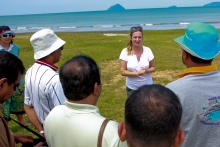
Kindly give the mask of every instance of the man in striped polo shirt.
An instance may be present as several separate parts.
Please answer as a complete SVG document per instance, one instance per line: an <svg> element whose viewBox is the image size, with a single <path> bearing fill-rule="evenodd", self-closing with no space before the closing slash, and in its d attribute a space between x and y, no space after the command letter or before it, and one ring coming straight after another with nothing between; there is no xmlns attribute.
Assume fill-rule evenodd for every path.
<svg viewBox="0 0 220 147"><path fill-rule="evenodd" d="M52 30L48 29L43 29L33 34L30 40L34 50L34 58L36 61L28 70L25 76L25 98L24 103L25 103L24 107L27 115L30 121L42 136L44 136L43 123L45 119L49 113L55 106L59 105L63 105L67 97L64 96L62 87L60 83L58 72L58 68L53 64L59 62L62 50L65 42L56 35Z"/></svg>

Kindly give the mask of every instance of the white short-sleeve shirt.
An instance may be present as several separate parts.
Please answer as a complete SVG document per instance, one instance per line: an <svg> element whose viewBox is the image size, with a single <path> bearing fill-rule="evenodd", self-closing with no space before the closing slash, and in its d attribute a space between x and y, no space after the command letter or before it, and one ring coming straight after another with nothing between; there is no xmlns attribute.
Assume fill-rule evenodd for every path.
<svg viewBox="0 0 220 147"><path fill-rule="evenodd" d="M143 68L149 69L149 62L154 59L154 56L150 48L143 46L143 52L140 58L140 61L138 61L136 55L132 54L128 55L127 48L124 48L121 53L119 59L127 62L127 70L134 72L137 72ZM153 82L152 77L150 73L148 73L143 75L134 77L128 76L126 78L126 86L131 89L136 90L141 86L143 85L152 84Z"/></svg>
<svg viewBox="0 0 220 147"><path fill-rule="evenodd" d="M73 103L66 101L65 105L55 107L50 113L46 119L44 123L44 127L45 135L47 142L50 147L97 147L98 138L100 129L102 124L105 119L104 117L100 115L99 109L95 106L87 104L81 104ZM107 123L104 131L102 139L102 147L127 147L127 141L121 142L118 135L118 123L112 120Z"/></svg>

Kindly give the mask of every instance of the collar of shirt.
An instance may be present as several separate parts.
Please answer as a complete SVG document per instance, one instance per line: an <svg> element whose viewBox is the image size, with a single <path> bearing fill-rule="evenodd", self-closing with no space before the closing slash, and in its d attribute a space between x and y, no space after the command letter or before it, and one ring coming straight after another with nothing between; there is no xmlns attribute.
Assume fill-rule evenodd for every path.
<svg viewBox="0 0 220 147"><path fill-rule="evenodd" d="M195 67L187 68L186 71L185 69L183 73L176 75L180 78L186 76L184 75L193 74L201 74L214 71L217 70L217 66L215 65L211 65L207 66Z"/></svg>
<svg viewBox="0 0 220 147"><path fill-rule="evenodd" d="M12 44L11 43L8 50L4 48L0 45L0 50L4 50L8 52L10 52L12 49L14 45Z"/></svg>
<svg viewBox="0 0 220 147"><path fill-rule="evenodd" d="M54 71L58 71L58 67L53 64L50 63L44 60L37 60L36 63L47 66L54 70Z"/></svg>
<svg viewBox="0 0 220 147"><path fill-rule="evenodd" d="M100 113L98 108L96 106L88 104L80 104L67 101L65 101L65 106L73 110L74 112L79 113Z"/></svg>

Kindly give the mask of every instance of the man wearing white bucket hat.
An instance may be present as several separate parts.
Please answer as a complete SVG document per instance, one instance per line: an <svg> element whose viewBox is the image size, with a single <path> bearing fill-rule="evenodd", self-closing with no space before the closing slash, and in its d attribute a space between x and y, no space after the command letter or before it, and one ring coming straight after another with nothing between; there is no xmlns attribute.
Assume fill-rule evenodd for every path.
<svg viewBox="0 0 220 147"><path fill-rule="evenodd" d="M186 65L187 69L183 73L179 75L179 79L167 85L179 98L183 108L183 112L180 127L184 131L185 139L181 147L215 147L220 146L219 136L220 128L220 73L216 65L212 64L212 60L219 54L220 48L220 43L218 42L219 36L218 30L211 25L203 23L196 22L188 24L185 35L174 39L182 48L182 62Z"/></svg>
<svg viewBox="0 0 220 147"><path fill-rule="evenodd" d="M43 29L31 35L30 41L33 47L34 51L34 58L36 61L28 70L25 76L25 99L24 101L25 105L24 107L28 117L31 122L36 129L44 136L43 123L45 119L49 113L55 106L59 105L63 105L67 97L64 96L62 87L60 83L58 72L58 68L53 64L59 62L62 50L65 42L56 35L52 30L48 29Z"/></svg>

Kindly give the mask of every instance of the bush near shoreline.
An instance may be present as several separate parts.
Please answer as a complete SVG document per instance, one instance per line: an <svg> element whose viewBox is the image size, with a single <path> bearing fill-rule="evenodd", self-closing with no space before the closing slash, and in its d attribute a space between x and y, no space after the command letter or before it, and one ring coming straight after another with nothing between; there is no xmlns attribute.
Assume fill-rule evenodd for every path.
<svg viewBox="0 0 220 147"><path fill-rule="evenodd" d="M98 64L101 70L102 92L97 104L101 114L106 117L118 121L118 122L123 121L124 105L126 100L125 81L125 77L121 77L120 73L119 56L122 49L126 47L126 45L129 40L129 31L123 31L119 32L64 32L56 33L59 37L66 41L62 54L61 59L57 66L61 66L65 61L71 58L76 55L83 54L88 55L94 59ZM174 38L182 35L186 32L183 28L178 30L152 30L144 31L144 36L143 45L151 48L152 51L155 57L156 68L156 72L152 73L154 83L165 85L170 82L176 79L176 74L182 72L185 68L182 62L181 55L182 51L178 44L173 41ZM29 33L27 34L16 34L16 37L14 39L14 43L20 46L21 49L19 58L22 60L26 68L26 70L35 62L33 58L34 53L31 45L29 39L33 33ZM10 120L9 125L13 133L22 134L32 134L27 131L23 128L11 121ZM220 59L219 55L214 59L213 63L217 64L219 70L220 68ZM13 114L12 116L14 119L15 117ZM28 122L26 115L25 118Z"/></svg>

